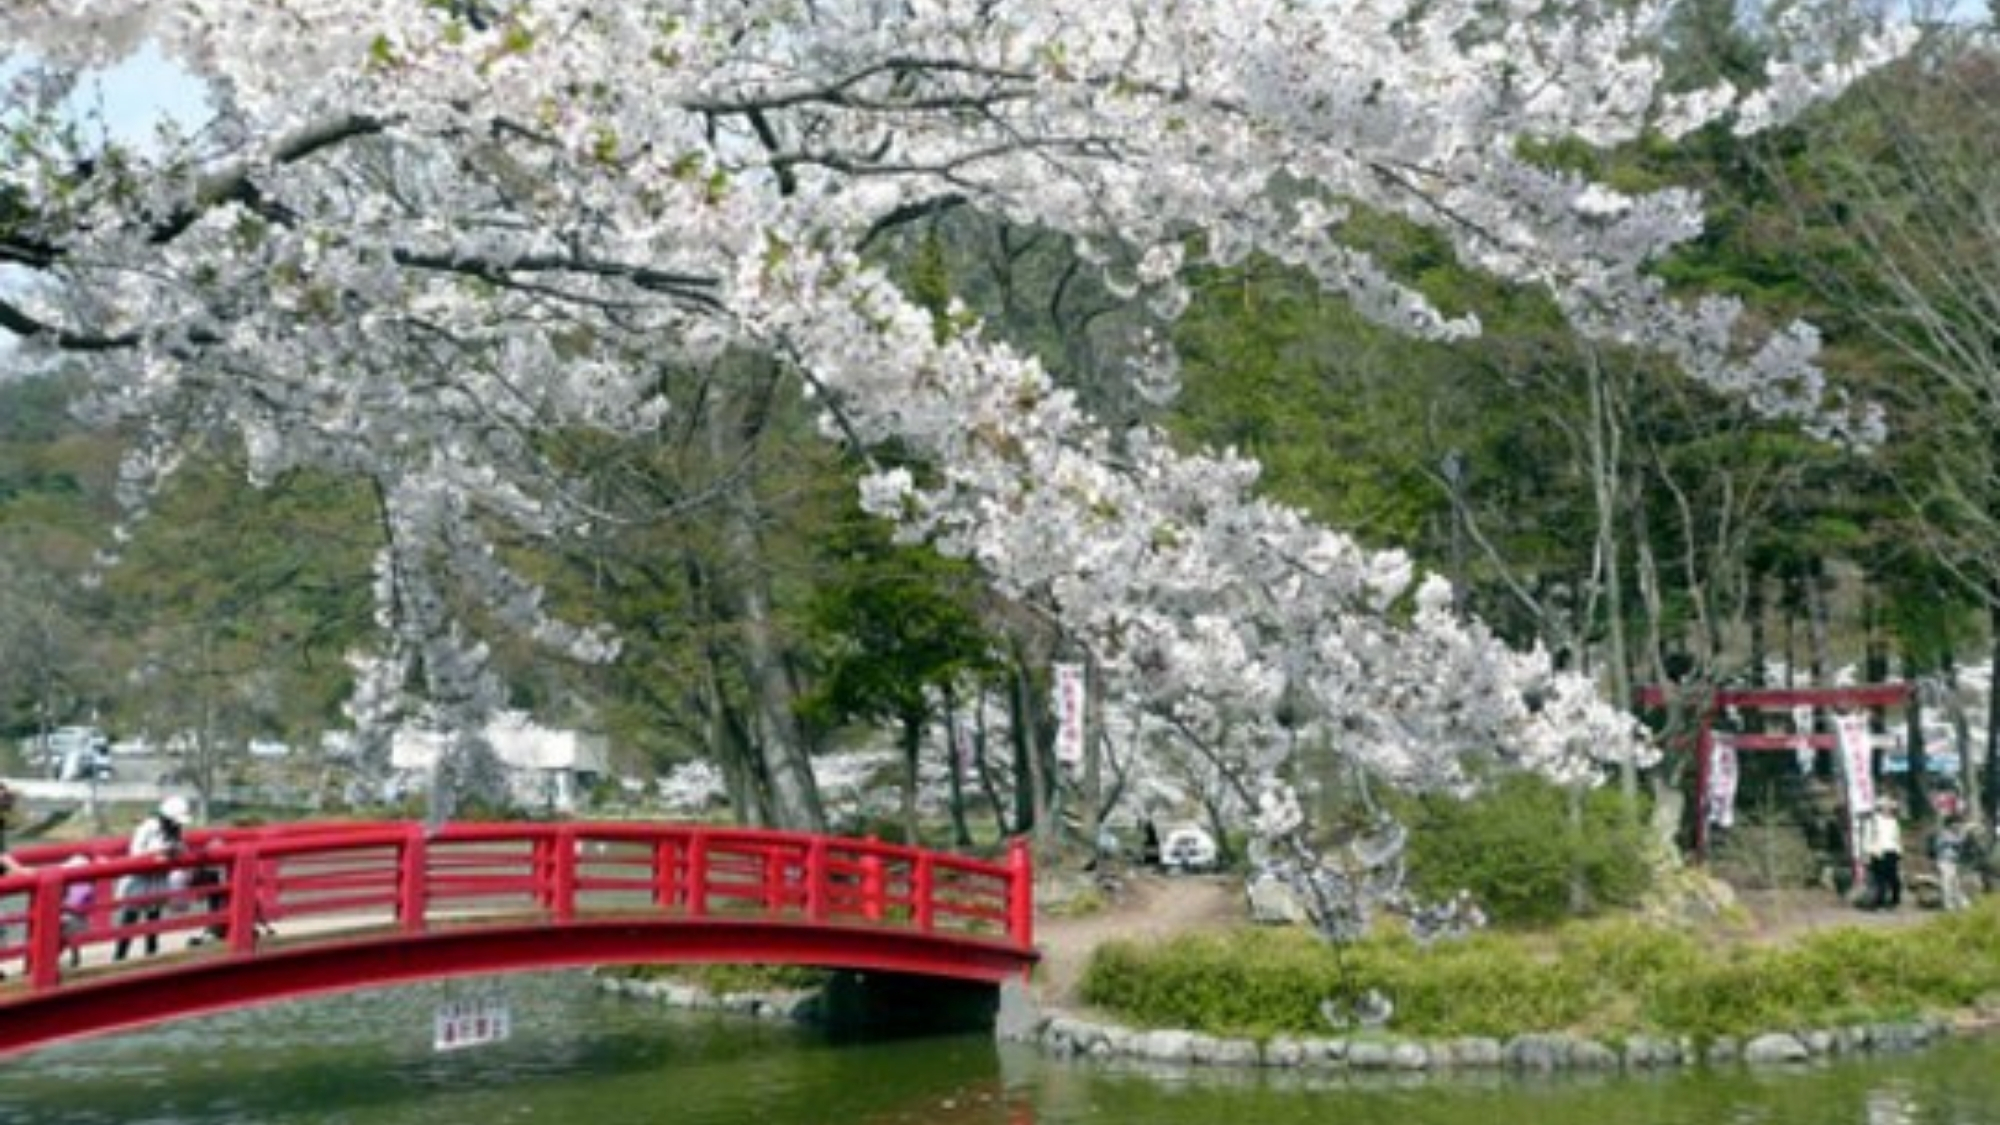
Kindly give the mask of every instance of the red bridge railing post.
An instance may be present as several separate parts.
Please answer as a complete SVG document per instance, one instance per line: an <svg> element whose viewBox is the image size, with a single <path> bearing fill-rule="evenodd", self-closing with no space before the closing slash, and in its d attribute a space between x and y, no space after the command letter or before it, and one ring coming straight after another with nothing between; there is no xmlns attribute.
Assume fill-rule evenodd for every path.
<svg viewBox="0 0 2000 1125"><path fill-rule="evenodd" d="M233 857L228 878L229 905L228 932L230 950L235 953L251 953L256 948L259 905L266 893L259 877L262 869L258 853L253 845L245 845Z"/></svg>
<svg viewBox="0 0 2000 1125"><path fill-rule="evenodd" d="M664 910L679 906L683 896L678 872L682 850L678 842L671 837L657 842L653 850L654 863L652 897L653 904Z"/></svg>
<svg viewBox="0 0 2000 1125"><path fill-rule="evenodd" d="M31 988L38 990L56 988L61 982L62 920L61 908L64 896L64 871L60 868L44 868L39 870L30 908L27 929L26 969Z"/></svg>
<svg viewBox="0 0 2000 1125"><path fill-rule="evenodd" d="M707 836L697 830L690 838L685 853L684 891L688 914L692 917L702 917L708 914L707 890L708 878Z"/></svg>
<svg viewBox="0 0 2000 1125"><path fill-rule="evenodd" d="M912 878L913 920L918 932L929 934L934 929L935 909L934 897L935 883L934 858L926 851L916 857Z"/></svg>
<svg viewBox="0 0 2000 1125"><path fill-rule="evenodd" d="M761 867L763 910L768 915L775 915L779 912L784 896L784 882L786 861L782 848L775 846L764 848Z"/></svg>
<svg viewBox="0 0 2000 1125"><path fill-rule="evenodd" d="M581 844L573 828L566 825L557 828L551 846L551 864L546 870L546 876L549 880L546 902L557 922L567 923L575 920L578 874Z"/></svg>
<svg viewBox="0 0 2000 1125"><path fill-rule="evenodd" d="M1009 881L1009 936L1022 948L1032 947L1034 932L1032 851L1026 838L1017 837L1009 841L1008 853Z"/></svg>
<svg viewBox="0 0 2000 1125"><path fill-rule="evenodd" d="M808 845L806 871L806 909L808 920L814 922L825 922L829 916L829 895L828 846L823 838L815 837Z"/></svg>
<svg viewBox="0 0 2000 1125"><path fill-rule="evenodd" d="M864 919L870 922L879 922L884 918L885 896L884 862L879 854L871 850L861 858L862 876L862 912ZM871 837L871 845L877 842Z"/></svg>
<svg viewBox="0 0 2000 1125"><path fill-rule="evenodd" d="M424 825L410 824L400 845L397 896L397 921L405 931L420 932L424 929L427 906L427 841Z"/></svg>

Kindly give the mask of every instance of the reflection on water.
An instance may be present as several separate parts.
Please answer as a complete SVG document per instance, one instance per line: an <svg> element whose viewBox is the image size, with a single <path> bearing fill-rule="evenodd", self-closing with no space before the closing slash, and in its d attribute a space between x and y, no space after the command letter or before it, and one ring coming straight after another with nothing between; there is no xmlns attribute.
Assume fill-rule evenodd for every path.
<svg viewBox="0 0 2000 1125"><path fill-rule="evenodd" d="M1527 1079L1489 1072L1446 1080L1254 1071L1156 1070L1061 1063L975 1037L840 1044L794 1027L685 1013L599 994L577 973L478 984L477 995L501 989L513 1010L511 1041L442 1055L431 1051L431 1013L438 1004L476 993L449 985L413 987L229 1014L144 1033L63 1046L0 1063L0 1125L653 1125L1239 1125L1502 1125L1513 1122L1590 1125L2000 1125L2000 1041L1968 1041L1901 1058L1848 1060L1780 1071L1719 1070Z"/></svg>

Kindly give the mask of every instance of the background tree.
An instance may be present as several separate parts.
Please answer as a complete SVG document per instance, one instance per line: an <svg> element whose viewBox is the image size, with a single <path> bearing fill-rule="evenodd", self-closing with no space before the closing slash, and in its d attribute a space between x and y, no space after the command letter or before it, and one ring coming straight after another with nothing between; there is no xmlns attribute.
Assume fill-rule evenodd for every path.
<svg viewBox="0 0 2000 1125"><path fill-rule="evenodd" d="M808 612L818 656L814 688L801 700L806 716L827 728L854 719L891 721L899 727L902 762L901 813L905 842L922 841L918 817L919 759L927 731L944 707L947 694L966 678L995 670L994 643L978 617L979 583L972 569L916 547L894 545L882 522L851 508L821 549L840 565L814 593ZM953 801L954 842L970 843L961 801ZM955 796L961 788L954 744L945 741Z"/></svg>

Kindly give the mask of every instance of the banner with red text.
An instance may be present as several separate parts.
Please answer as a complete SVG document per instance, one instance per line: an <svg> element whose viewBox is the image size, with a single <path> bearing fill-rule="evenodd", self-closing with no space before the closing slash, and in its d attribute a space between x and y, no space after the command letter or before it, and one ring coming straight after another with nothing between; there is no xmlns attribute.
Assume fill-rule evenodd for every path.
<svg viewBox="0 0 2000 1125"><path fill-rule="evenodd" d="M1055 684L1055 705L1058 724L1055 749L1058 761L1064 765L1079 766L1085 757L1085 729L1086 693L1085 668L1079 664L1056 664L1053 668Z"/></svg>

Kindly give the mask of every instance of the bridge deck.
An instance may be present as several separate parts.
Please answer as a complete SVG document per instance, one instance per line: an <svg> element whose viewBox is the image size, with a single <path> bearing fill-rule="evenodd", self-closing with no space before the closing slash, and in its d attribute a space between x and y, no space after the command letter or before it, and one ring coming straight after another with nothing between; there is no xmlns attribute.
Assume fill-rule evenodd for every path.
<svg viewBox="0 0 2000 1125"><path fill-rule="evenodd" d="M0 1054L55 1041L277 999L430 978L620 962L745 962L822 965L997 982L1033 966L1032 877L1026 849L1016 842L1003 863L862 840L793 833L656 823L452 824L433 831L420 824L340 822L189 833L188 846L174 857L126 857L119 839L18 851L32 871L0 880L0 965L22 964L25 972L0 985Z"/></svg>

